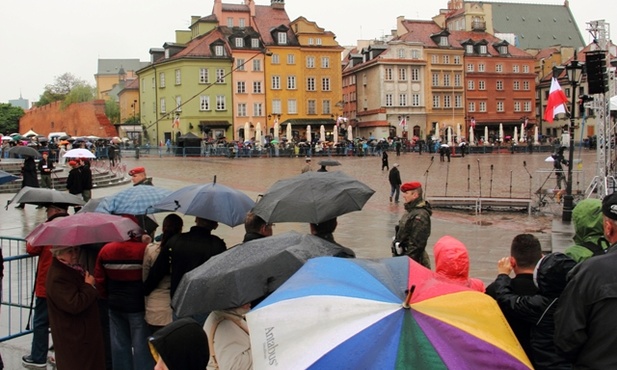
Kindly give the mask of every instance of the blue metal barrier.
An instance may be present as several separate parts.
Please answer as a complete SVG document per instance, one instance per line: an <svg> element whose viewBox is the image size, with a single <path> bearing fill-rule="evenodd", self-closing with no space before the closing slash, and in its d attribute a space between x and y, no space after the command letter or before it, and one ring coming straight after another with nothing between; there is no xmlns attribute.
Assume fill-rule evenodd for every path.
<svg viewBox="0 0 617 370"><path fill-rule="evenodd" d="M4 277L2 280L2 306L0 314L0 342L2 342L25 335L30 334L33 330L25 328L32 326L30 312L37 262L38 258L25 253L26 240L20 238L0 237L0 245L4 258Z"/></svg>

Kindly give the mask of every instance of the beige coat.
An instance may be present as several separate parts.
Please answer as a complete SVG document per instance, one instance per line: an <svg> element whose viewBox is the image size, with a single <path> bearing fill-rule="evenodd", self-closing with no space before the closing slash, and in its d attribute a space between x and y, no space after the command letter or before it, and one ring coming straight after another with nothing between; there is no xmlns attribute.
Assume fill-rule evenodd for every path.
<svg viewBox="0 0 617 370"><path fill-rule="evenodd" d="M215 369L226 370L248 370L252 369L252 362L250 342L247 324L239 309L233 309L222 311L213 311L208 317L205 323L204 328L211 346L210 355L210 361L208 365L209 370ZM212 355L216 355L216 364L213 360Z"/></svg>
<svg viewBox="0 0 617 370"><path fill-rule="evenodd" d="M170 293L171 281L171 275L166 275L151 293L151 294L145 297L145 319L148 324L154 326L164 326L172 322L172 314ZM156 260L160 252L160 243L156 242L148 245L145 250L143 264L143 280L145 281L152 266Z"/></svg>

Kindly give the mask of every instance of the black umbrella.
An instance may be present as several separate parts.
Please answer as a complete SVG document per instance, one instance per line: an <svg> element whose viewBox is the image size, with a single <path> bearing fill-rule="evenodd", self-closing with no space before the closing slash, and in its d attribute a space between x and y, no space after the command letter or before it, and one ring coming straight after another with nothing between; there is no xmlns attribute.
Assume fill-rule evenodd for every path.
<svg viewBox="0 0 617 370"><path fill-rule="evenodd" d="M31 147L27 146L16 146L9 149L8 153L12 155L18 155L35 157L39 157L41 156L39 152L35 149Z"/></svg>
<svg viewBox="0 0 617 370"><path fill-rule="evenodd" d="M336 160L331 160L331 159L329 160L322 160L318 162L319 165L324 166L338 166L342 164L340 162Z"/></svg>
<svg viewBox="0 0 617 370"><path fill-rule="evenodd" d="M375 191L363 183L341 172L308 172L291 178L278 181L268 190L254 208L253 212L269 223L280 222L297 222L320 223L350 212L361 210L364 205Z"/></svg>
<svg viewBox="0 0 617 370"><path fill-rule="evenodd" d="M51 203L70 205L83 205L84 203L82 198L69 193L47 188L35 188L26 186L21 189L9 202L7 205L11 203L17 203L41 205L44 206Z"/></svg>
<svg viewBox="0 0 617 370"><path fill-rule="evenodd" d="M175 313L181 317L223 309L238 307L262 297L274 291L292 275L310 258L322 256L355 257L354 253L349 249L315 236L292 231L283 234L254 240L239 245L211 258L205 263L184 275L173 297L172 304Z"/></svg>

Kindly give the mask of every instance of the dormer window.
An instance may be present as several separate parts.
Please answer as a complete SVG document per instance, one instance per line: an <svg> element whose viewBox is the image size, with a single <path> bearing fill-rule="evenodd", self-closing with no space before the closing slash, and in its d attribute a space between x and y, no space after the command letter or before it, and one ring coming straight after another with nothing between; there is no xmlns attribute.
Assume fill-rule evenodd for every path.
<svg viewBox="0 0 617 370"><path fill-rule="evenodd" d="M287 34L284 32L278 32L277 35L277 40L279 45L282 45L287 44Z"/></svg>
<svg viewBox="0 0 617 370"><path fill-rule="evenodd" d="M439 46L449 46L448 41L448 37L446 36L440 36L439 39Z"/></svg>
<svg viewBox="0 0 617 370"><path fill-rule="evenodd" d="M468 44L466 45L465 46L465 53L468 54L473 54L473 46L472 44Z"/></svg>
<svg viewBox="0 0 617 370"><path fill-rule="evenodd" d="M251 47L255 49L259 48L260 46L259 39L257 38L252 38L251 41Z"/></svg>
<svg viewBox="0 0 617 370"><path fill-rule="evenodd" d="M487 46L485 45L479 45L479 54L487 54Z"/></svg>
<svg viewBox="0 0 617 370"><path fill-rule="evenodd" d="M224 56L224 46L222 45L215 45L214 48L214 52L215 56Z"/></svg>
<svg viewBox="0 0 617 370"><path fill-rule="evenodd" d="M244 47L244 40L242 38L238 37L236 37L235 40L235 45L237 48L241 48Z"/></svg>
<svg viewBox="0 0 617 370"><path fill-rule="evenodd" d="M508 54L508 46L506 45L502 45L497 49L499 49L499 53L502 55L504 55Z"/></svg>
<svg viewBox="0 0 617 370"><path fill-rule="evenodd" d="M165 59L168 59L170 56L170 51L169 49L165 49L164 53L165 57Z"/></svg>

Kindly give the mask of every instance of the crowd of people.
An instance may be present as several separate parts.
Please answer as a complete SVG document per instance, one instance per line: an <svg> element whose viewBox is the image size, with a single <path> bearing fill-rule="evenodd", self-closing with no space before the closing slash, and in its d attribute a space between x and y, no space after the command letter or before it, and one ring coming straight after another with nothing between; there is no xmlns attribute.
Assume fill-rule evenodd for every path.
<svg viewBox="0 0 617 370"><path fill-rule="evenodd" d="M60 369L207 369L252 369L252 362L249 330L244 315L260 301L244 302L238 306L182 318L178 317L171 306L172 297L184 275L230 247L214 233L219 223L196 216L194 226L183 233L183 219L172 212L163 220L161 234L144 232L132 234L129 240L92 246L27 246L27 253L39 256L36 281L32 345L30 353L22 357L23 366L46 368L50 328L55 352L51 358ZM572 215L575 231L574 244L563 253L543 254L539 239L530 234L519 234L512 240L510 255L497 260L497 279L486 287L483 282L470 276L470 259L466 246L454 236L444 235L432 248L435 276L439 279L490 295L497 303L535 369L610 368L617 365L617 357L611 353L613 327L611 319L617 275L611 273L617 239L617 192L602 200L587 199L577 203ZM395 162L389 170L390 201L398 202L400 194L406 211L395 227L391 250L393 257L410 258L429 269L433 267L426 248L431 232L431 205L424 199L422 184L416 181L401 183L399 165ZM243 243L273 236L273 225L250 211L245 218ZM339 222L335 218L316 224L308 224L308 233L337 244L333 236ZM134 186L149 186L153 183L142 166L129 171ZM68 205L48 203L46 222L68 215ZM335 257L355 258L354 251L343 247L343 253ZM74 163L72 171L85 171L86 164ZM312 171L311 160L308 156L302 172ZM78 193L85 197L83 184Z"/></svg>

